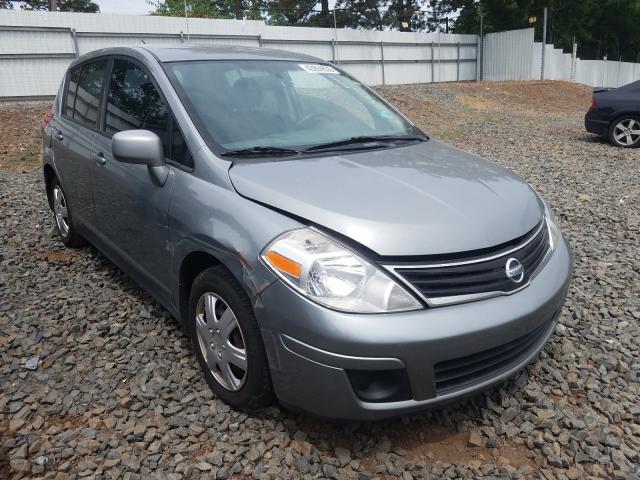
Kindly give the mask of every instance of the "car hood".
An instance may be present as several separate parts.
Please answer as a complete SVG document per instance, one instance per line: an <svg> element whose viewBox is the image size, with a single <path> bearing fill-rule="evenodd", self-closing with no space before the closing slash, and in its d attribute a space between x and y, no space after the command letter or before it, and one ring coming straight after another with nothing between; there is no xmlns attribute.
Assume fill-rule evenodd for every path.
<svg viewBox="0 0 640 480"><path fill-rule="evenodd" d="M232 183L238 192L245 197L304 219L314 224L339 233L383 256L406 256L442 254L474 250L495 246L525 234L541 221L544 209L537 196L524 180L503 167L434 140L406 146L324 157L268 160L251 160L234 163L229 172Z"/></svg>

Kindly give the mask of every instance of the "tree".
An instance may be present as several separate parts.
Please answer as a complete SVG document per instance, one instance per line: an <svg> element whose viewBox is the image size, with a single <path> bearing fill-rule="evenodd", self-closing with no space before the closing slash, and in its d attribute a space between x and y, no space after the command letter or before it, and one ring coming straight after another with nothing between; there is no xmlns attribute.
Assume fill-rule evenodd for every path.
<svg viewBox="0 0 640 480"><path fill-rule="evenodd" d="M578 53L582 58L600 59L606 54L611 60L621 58L627 61L636 61L640 46L640 0L440 0L446 10L458 12L452 30L458 33L479 33L480 13L484 13L484 31L488 33L529 27L529 17L537 17L534 26L537 41L541 41L543 12L544 7L548 7L547 42L571 52L574 39L578 44Z"/></svg>
<svg viewBox="0 0 640 480"><path fill-rule="evenodd" d="M346 27L368 29L398 29L404 31L420 31L426 28L425 16L422 7L427 0L337 0L333 9L329 9L329 0L187 0L187 7L189 16L209 18L263 19L271 24L323 27L334 27L334 9L337 27ZM154 15L179 16L184 15L184 0L147 0L155 8ZM434 4L440 0L431 0Z"/></svg>
<svg viewBox="0 0 640 480"><path fill-rule="evenodd" d="M63 12L76 12L99 13L99 6L89 0L57 0L57 10ZM0 9L13 9L14 5L19 5L20 9L27 10L45 11L50 10L50 0L26 0L22 1L10 0L0 0Z"/></svg>
<svg viewBox="0 0 640 480"><path fill-rule="evenodd" d="M317 4L317 0L267 0L263 5L263 11L270 24L277 25L309 25L316 13L314 12L314 8ZM321 24L317 24L314 26L326 26Z"/></svg>
<svg viewBox="0 0 640 480"><path fill-rule="evenodd" d="M261 19L261 0L186 0L187 12L190 17L205 18L244 19ZM185 4L184 0L148 0L148 3L155 8L154 15L169 16L184 16L185 12L184 10Z"/></svg>
<svg viewBox="0 0 640 480"><path fill-rule="evenodd" d="M425 4L424 0L392 0L388 5L387 11L384 16L384 23L394 29L402 31L420 31L426 29L426 23L421 8Z"/></svg>
<svg viewBox="0 0 640 480"><path fill-rule="evenodd" d="M382 6L379 0L338 0L336 4L336 23L338 27L348 27L358 29L379 30L383 30L385 26L384 12L381 9Z"/></svg>

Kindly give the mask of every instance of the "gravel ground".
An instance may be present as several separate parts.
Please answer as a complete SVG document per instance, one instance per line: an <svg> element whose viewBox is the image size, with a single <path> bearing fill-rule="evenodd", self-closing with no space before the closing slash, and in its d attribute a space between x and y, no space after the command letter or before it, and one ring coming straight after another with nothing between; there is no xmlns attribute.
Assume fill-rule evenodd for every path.
<svg viewBox="0 0 640 480"><path fill-rule="evenodd" d="M508 382L473 399L441 410L390 422L367 424L337 424L293 414L275 406L253 414L234 412L213 397L199 373L187 341L168 314L92 248L66 251L55 236L40 177L28 160L37 154L37 140L6 137L23 132L38 134L33 122L46 111L47 105L0 106L0 124L13 126L0 132L0 472L10 478L336 478L588 478L640 478L640 369L638 324L640 320L640 215L639 186L640 151L615 149L584 132L581 118L589 102L589 89L558 82L429 85L382 88L381 92L426 130L458 146L498 161L523 175L552 204L575 255L575 277L555 335L536 362Z"/></svg>

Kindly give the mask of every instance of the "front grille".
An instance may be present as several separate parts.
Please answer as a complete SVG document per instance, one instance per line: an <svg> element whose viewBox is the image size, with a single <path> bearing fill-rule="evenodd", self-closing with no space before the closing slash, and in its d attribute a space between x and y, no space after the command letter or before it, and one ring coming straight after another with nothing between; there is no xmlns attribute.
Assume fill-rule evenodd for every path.
<svg viewBox="0 0 640 480"><path fill-rule="evenodd" d="M521 361L539 346L540 342L544 339L553 323L553 319L544 323L531 332L517 339L494 348L470 355L437 363L434 367L436 390L438 395L444 394L451 391L460 389L496 375Z"/></svg>
<svg viewBox="0 0 640 480"><path fill-rule="evenodd" d="M417 292L421 294L427 299L465 295L487 294L496 292L509 293L526 285L543 260L549 249L549 236L544 219L540 224L533 229L517 246L509 249L490 253L484 252L482 257L470 255L465 259L456 258L452 263L441 259L428 263L424 263L419 266L402 265L394 267L395 272L411 284ZM511 258L516 258L522 265L524 272L523 279L517 283L506 275L506 263Z"/></svg>

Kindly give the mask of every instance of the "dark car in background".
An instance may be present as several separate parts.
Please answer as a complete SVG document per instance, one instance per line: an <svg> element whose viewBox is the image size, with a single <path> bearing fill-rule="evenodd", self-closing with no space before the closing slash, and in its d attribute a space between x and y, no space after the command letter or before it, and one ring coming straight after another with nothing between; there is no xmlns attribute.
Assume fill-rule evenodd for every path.
<svg viewBox="0 0 640 480"><path fill-rule="evenodd" d="M615 89L594 89L591 107L585 116L585 126L587 131L601 136L608 139L615 146L626 148L632 148L640 146L640 80Z"/></svg>

